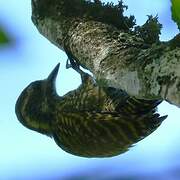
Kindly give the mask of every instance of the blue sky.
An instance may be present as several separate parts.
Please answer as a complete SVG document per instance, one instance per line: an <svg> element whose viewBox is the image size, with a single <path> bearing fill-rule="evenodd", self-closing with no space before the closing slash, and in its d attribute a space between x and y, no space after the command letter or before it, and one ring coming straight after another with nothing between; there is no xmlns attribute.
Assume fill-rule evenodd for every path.
<svg viewBox="0 0 180 180"><path fill-rule="evenodd" d="M104 175L116 174L153 174L167 172L175 168L180 168L179 152L180 144L179 140L180 136L180 124L179 122L180 112L177 108L166 103L162 103L159 107L159 111L163 114L168 114L168 118L157 131L140 142L128 152L119 156L113 158L97 159L90 159L73 156L63 151L55 144L53 140L45 136L29 130L22 126L18 121L14 112L14 106L17 98L23 89L31 82L38 79L44 79L59 61L61 66L57 81L57 90L60 96L73 89L75 89L80 83L80 78L78 74L71 69L65 70L66 55L41 35L40 35L31 21L31 8L30 1L18 0L0 0L0 24L4 26L12 35L15 40L13 44L9 47L0 48L0 84L1 82L0 94L0 179L6 180L17 179L53 179L71 174L85 173L89 170L89 174L98 168L99 176L104 174L104 170L108 169ZM163 26L161 40L167 40L171 38L178 32L175 23L171 22L170 7L170 1L160 0L155 1L149 0L123 0L129 7L127 14L134 14L137 20L137 24L143 24L146 20L148 14L159 15L159 19ZM171 177L171 173L167 174Z"/></svg>

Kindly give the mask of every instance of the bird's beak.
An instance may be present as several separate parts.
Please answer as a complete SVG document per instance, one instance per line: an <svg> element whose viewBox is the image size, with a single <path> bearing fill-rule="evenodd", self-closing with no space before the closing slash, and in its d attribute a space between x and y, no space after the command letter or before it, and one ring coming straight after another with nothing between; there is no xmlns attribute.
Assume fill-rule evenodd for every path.
<svg viewBox="0 0 180 180"><path fill-rule="evenodd" d="M53 83L54 84L57 76L60 64L59 62L49 75L47 79L47 81Z"/></svg>

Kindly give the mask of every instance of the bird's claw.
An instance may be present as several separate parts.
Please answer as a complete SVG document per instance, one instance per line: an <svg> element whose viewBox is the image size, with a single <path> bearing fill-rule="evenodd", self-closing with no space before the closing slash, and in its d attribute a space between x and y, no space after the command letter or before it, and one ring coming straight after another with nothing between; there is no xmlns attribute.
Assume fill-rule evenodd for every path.
<svg viewBox="0 0 180 180"><path fill-rule="evenodd" d="M72 59L68 58L66 62L66 69L72 68L81 75L82 73L83 75L83 72L80 68L79 64L75 61Z"/></svg>
<svg viewBox="0 0 180 180"><path fill-rule="evenodd" d="M73 68L71 62L70 64L70 59L68 58L66 62L66 69Z"/></svg>

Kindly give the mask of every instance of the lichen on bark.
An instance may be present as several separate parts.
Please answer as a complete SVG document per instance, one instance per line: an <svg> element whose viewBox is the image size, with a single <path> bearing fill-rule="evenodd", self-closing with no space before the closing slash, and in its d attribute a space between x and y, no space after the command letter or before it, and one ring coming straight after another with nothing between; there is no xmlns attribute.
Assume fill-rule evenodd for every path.
<svg viewBox="0 0 180 180"><path fill-rule="evenodd" d="M149 18L143 26L138 26L132 31L135 22L133 16L129 17L123 16L124 8L128 8L121 2L116 6L111 3L105 4L98 1L94 3L90 1L80 0L32 0L32 19L40 33L61 49L64 50L65 44L73 55L78 63L92 72L97 81L100 85L109 86L122 89L132 96L145 99L164 99L175 105L180 106L180 48L179 46L180 42L179 35L168 42L160 42L158 37L160 32L161 26L158 22L156 17L149 16Z"/></svg>

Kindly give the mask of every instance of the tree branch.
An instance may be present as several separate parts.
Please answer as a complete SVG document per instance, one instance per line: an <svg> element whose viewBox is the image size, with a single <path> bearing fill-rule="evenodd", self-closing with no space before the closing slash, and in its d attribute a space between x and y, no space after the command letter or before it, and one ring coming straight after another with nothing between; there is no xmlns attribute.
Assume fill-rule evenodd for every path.
<svg viewBox="0 0 180 180"><path fill-rule="evenodd" d="M95 17L88 18L83 11L84 15L68 14L68 12L73 12L80 6L77 2L83 2L79 0L71 0L72 3L77 3L72 6L67 6L68 0L54 0L53 2L50 0L32 0L32 20L37 27L40 33L61 49L64 50L65 45L72 54L79 64L88 69L93 73L99 85L106 86L111 86L125 90L129 95L145 99L154 99L161 98L170 102L171 103L180 107L180 39L178 34L173 40L166 42L162 42L148 43L141 37L131 31L127 30L125 26L117 27L115 23L113 24L98 21ZM94 3L89 2L88 6L91 7ZM126 23L127 16L123 19Z"/></svg>

